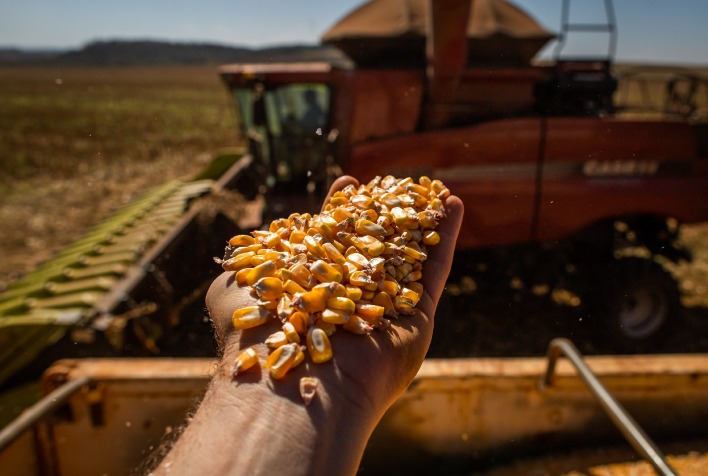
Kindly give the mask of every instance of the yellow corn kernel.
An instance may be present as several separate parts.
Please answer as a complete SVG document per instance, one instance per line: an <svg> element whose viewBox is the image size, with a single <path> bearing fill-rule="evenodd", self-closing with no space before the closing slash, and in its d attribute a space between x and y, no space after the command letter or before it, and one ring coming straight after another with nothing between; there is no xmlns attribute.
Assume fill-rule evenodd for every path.
<svg viewBox="0 0 708 476"><path fill-rule="evenodd" d="M424 233L422 241L425 245L432 246L436 245L440 242L440 238L439 234L435 231L426 231L428 232Z"/></svg>
<svg viewBox="0 0 708 476"><path fill-rule="evenodd" d="M438 217L437 213L430 209L425 209L417 214L419 222L421 228L431 230L436 228L438 224Z"/></svg>
<svg viewBox="0 0 708 476"><path fill-rule="evenodd" d="M301 286L296 282L288 278L283 285L283 291L292 295L298 293L302 293L307 292L306 289Z"/></svg>
<svg viewBox="0 0 708 476"><path fill-rule="evenodd" d="M383 314L389 316L394 316L396 314L393 301L392 296L387 293L382 291L376 294L372 299L371 304L379 306L383 308Z"/></svg>
<svg viewBox="0 0 708 476"><path fill-rule="evenodd" d="M443 200L449 196L450 192L444 185L440 180L436 179L431 182L431 190L436 193L437 198Z"/></svg>
<svg viewBox="0 0 708 476"><path fill-rule="evenodd" d="M231 247L235 247L248 246L256 243L256 239L250 235L236 235L229 240L229 244Z"/></svg>
<svg viewBox="0 0 708 476"><path fill-rule="evenodd" d="M361 288L356 286L350 285L351 286L346 286L346 297L347 297L353 301L356 302L360 300L362 295L362 290Z"/></svg>
<svg viewBox="0 0 708 476"><path fill-rule="evenodd" d="M272 232L278 232L276 231L283 228L289 226L289 222L287 219L283 218L279 218L279 219L274 220L270 223L269 227L269 231Z"/></svg>
<svg viewBox="0 0 708 476"><path fill-rule="evenodd" d="M277 315L281 320L287 320L295 310L293 307L291 302L292 298L286 294L283 294L278 301L276 309Z"/></svg>
<svg viewBox="0 0 708 476"><path fill-rule="evenodd" d="M372 290L364 289L362 292L361 300L364 301L371 301L376 294L376 290Z"/></svg>
<svg viewBox="0 0 708 476"><path fill-rule="evenodd" d="M232 376L235 377L240 373L254 366L258 362L258 358L256 353L253 348L250 347L245 350L239 354L239 355L236 359L232 372Z"/></svg>
<svg viewBox="0 0 708 476"><path fill-rule="evenodd" d="M289 242L292 244L297 244L302 243L305 236L307 236L305 231L301 230L296 229L291 231L289 238Z"/></svg>
<svg viewBox="0 0 708 476"><path fill-rule="evenodd" d="M346 297L346 287L340 283L336 282L320 283L311 289L314 291L324 292L327 298L336 297Z"/></svg>
<svg viewBox="0 0 708 476"><path fill-rule="evenodd" d="M415 313L415 303L408 298L400 295L394 298L394 307L396 311L402 314L409 315Z"/></svg>
<svg viewBox="0 0 708 476"><path fill-rule="evenodd" d="M373 328L368 322L357 315L353 314L346 323L342 324L344 329L355 334L366 335L370 334Z"/></svg>
<svg viewBox="0 0 708 476"><path fill-rule="evenodd" d="M311 265L310 270L313 276L319 281L323 283L332 282L340 282L342 279L342 273L335 269L334 267L323 260L317 260Z"/></svg>
<svg viewBox="0 0 708 476"><path fill-rule="evenodd" d="M353 214L345 208L340 207L332 210L331 215L337 222L346 222L354 220L355 218Z"/></svg>
<svg viewBox="0 0 708 476"><path fill-rule="evenodd" d="M321 319L325 322L333 324L344 324L349 320L350 314L342 310L337 309L333 309L327 308L322 312Z"/></svg>
<svg viewBox="0 0 708 476"><path fill-rule="evenodd" d="M285 335L288 342L293 343L300 343L300 336L298 332L293 323L288 321L284 323L282 327L284 335Z"/></svg>
<svg viewBox="0 0 708 476"><path fill-rule="evenodd" d="M268 369L272 379L280 379L284 377L288 371L292 368L296 358L298 348L297 344L286 344L274 350L269 356L264 364L264 368Z"/></svg>
<svg viewBox="0 0 708 476"><path fill-rule="evenodd" d="M322 312L326 307L326 296L324 293L317 291L310 291L305 293L299 293L294 295L292 303L295 308L309 312Z"/></svg>
<svg viewBox="0 0 708 476"><path fill-rule="evenodd" d="M332 297L327 299L326 308L340 310L346 313L350 313L354 312L355 308L355 303L350 299L346 297Z"/></svg>
<svg viewBox="0 0 708 476"><path fill-rule="evenodd" d="M406 191L409 193L413 192L414 193L421 195L427 195L428 191L428 187L426 187L422 185L414 183L411 183L406 186Z"/></svg>
<svg viewBox="0 0 708 476"><path fill-rule="evenodd" d="M272 334L266 338L264 342L269 348L274 349L282 346L288 343L287 337L284 331L279 331Z"/></svg>
<svg viewBox="0 0 708 476"><path fill-rule="evenodd" d="M328 337L334 334L336 331L337 326L333 323L327 322L321 319L317 319L315 322L315 327L316 327L323 330Z"/></svg>
<svg viewBox="0 0 708 476"><path fill-rule="evenodd" d="M430 199L429 208L437 212L444 213L444 207L442 202L439 198L435 198L431 200Z"/></svg>
<svg viewBox="0 0 708 476"><path fill-rule="evenodd" d="M357 270L361 270L367 267L370 261L362 254L357 252L352 252L346 255L346 261L354 265Z"/></svg>
<svg viewBox="0 0 708 476"><path fill-rule="evenodd" d="M329 260L335 263L342 264L344 263L345 259L344 255L339 251L335 245L329 242L321 244L326 253Z"/></svg>
<svg viewBox="0 0 708 476"><path fill-rule="evenodd" d="M403 208L399 207L395 207L391 209L391 215L393 222L397 225L405 226L409 220L409 216L407 212Z"/></svg>
<svg viewBox="0 0 708 476"><path fill-rule="evenodd" d="M397 295L400 287L396 281L386 279L378 282L378 290L384 292L390 296L393 297Z"/></svg>
<svg viewBox="0 0 708 476"><path fill-rule="evenodd" d="M262 308L267 310L270 311L276 312L279 304L279 300L268 300L258 299L260 300L256 301L257 305Z"/></svg>
<svg viewBox="0 0 708 476"><path fill-rule="evenodd" d="M237 283L239 286L243 286L247 284L246 282L246 278L249 272L250 272L252 268L243 268L241 269L235 273L235 279Z"/></svg>
<svg viewBox="0 0 708 476"><path fill-rule="evenodd" d="M316 394L317 388L319 384L319 379L315 377L301 377L299 384L299 389L301 397L306 406L310 405Z"/></svg>
<svg viewBox="0 0 708 476"><path fill-rule="evenodd" d="M363 246L363 251L367 253L370 257L377 257L383 254L385 250L385 246L383 242L373 236L363 236L359 239Z"/></svg>
<svg viewBox="0 0 708 476"><path fill-rule="evenodd" d="M423 186L427 189L428 188L430 188L432 181L428 176L421 176L419 179L419 184Z"/></svg>
<svg viewBox="0 0 708 476"><path fill-rule="evenodd" d="M323 363L330 360L333 356L331 345L325 331L317 327L313 327L308 331L307 338L307 347L311 358L314 363Z"/></svg>
<svg viewBox="0 0 708 476"><path fill-rule="evenodd" d="M251 251L238 254L226 260L221 263L222 267L225 271L236 271L242 268L250 265L250 261L256 254L255 252Z"/></svg>
<svg viewBox="0 0 708 476"><path fill-rule="evenodd" d="M288 269L291 273L289 279L291 279L304 288L309 289L313 287L316 283L316 279L312 275L309 269L303 264L297 264Z"/></svg>
<svg viewBox="0 0 708 476"><path fill-rule="evenodd" d="M355 222L355 230L357 234L363 235L380 236L384 236L386 232L385 228L367 219L361 218Z"/></svg>
<svg viewBox="0 0 708 476"><path fill-rule="evenodd" d="M372 197L363 194L359 194L351 197L350 199L350 203L359 209L364 210L370 208L374 206L374 201Z"/></svg>
<svg viewBox="0 0 708 476"><path fill-rule="evenodd" d="M418 296L422 296L424 291L424 287L422 283L418 281L414 282L410 282L406 284L406 287L411 290L415 292Z"/></svg>
<svg viewBox="0 0 708 476"><path fill-rule="evenodd" d="M263 245L260 243L255 243L250 245L239 247L234 250L232 254L234 256L244 253L249 252L256 252L256 253L263 249Z"/></svg>
<svg viewBox="0 0 708 476"><path fill-rule="evenodd" d="M359 219L370 220L368 221L375 222L378 218L379 214L378 216L377 210L370 208L371 209L364 210L359 213ZM356 219L355 222L356 224Z"/></svg>
<svg viewBox="0 0 708 476"><path fill-rule="evenodd" d="M270 261L264 261L264 262L256 266L248 273L246 277L246 281L248 285L252 286L262 278L267 277L271 277L275 274L276 266L274 262Z"/></svg>
<svg viewBox="0 0 708 476"><path fill-rule="evenodd" d="M413 290L409 288L405 287L402 287L400 295L406 298L410 299L414 306L415 305L416 305L421 297L420 294Z"/></svg>
<svg viewBox="0 0 708 476"><path fill-rule="evenodd" d="M349 281L350 284L364 288L366 290L377 290L378 285L369 275L362 271L355 271L350 274Z"/></svg>
<svg viewBox="0 0 708 476"><path fill-rule="evenodd" d="M298 334L305 335L308 327L308 323L309 319L307 314L301 311L296 311L288 317L288 322L293 325Z"/></svg>
<svg viewBox="0 0 708 476"><path fill-rule="evenodd" d="M414 206L418 208L422 208L426 207L428 203L428 199L427 196L419 194L415 192L411 191L408 192L409 197L413 200Z"/></svg>
<svg viewBox="0 0 708 476"><path fill-rule="evenodd" d="M415 200L407 193L403 193L398 195L404 208L407 208L415 206Z"/></svg>
<svg viewBox="0 0 708 476"><path fill-rule="evenodd" d="M283 292L283 283L279 278L273 277L265 277L258 280L253 286L260 298L268 301L281 299L280 298Z"/></svg>
<svg viewBox="0 0 708 476"><path fill-rule="evenodd" d="M263 324L267 321L271 314L266 309L262 309L257 306L248 306L234 311L232 318L233 326L237 329L249 329Z"/></svg>
<svg viewBox="0 0 708 476"><path fill-rule="evenodd" d="M422 272L419 270L414 270L407 275L402 278L401 281L402 283L407 284L413 281L417 281L421 279L422 279Z"/></svg>
<svg viewBox="0 0 708 476"><path fill-rule="evenodd" d="M327 259L327 255L324 249L321 244L317 242L317 240L312 236L308 235L303 238L303 243L306 247L309 253L318 259Z"/></svg>
<svg viewBox="0 0 708 476"><path fill-rule="evenodd" d="M349 202L346 196L341 195L339 196L333 196L330 200L329 204L328 204L332 209L336 209L336 207L340 207L345 205Z"/></svg>
<svg viewBox="0 0 708 476"><path fill-rule="evenodd" d="M371 320L373 318L378 318L383 317L384 313L384 307L379 305L362 303L356 303L356 314L362 317L367 320Z"/></svg>
<svg viewBox="0 0 708 476"><path fill-rule="evenodd" d="M275 262L276 268L282 268L285 264L290 258L290 253L282 251L269 250L265 252L264 251L263 255L266 260Z"/></svg>
<svg viewBox="0 0 708 476"><path fill-rule="evenodd" d="M296 367L304 361L305 357L305 355L303 351L303 346L297 345L296 346L296 355L291 367L291 369Z"/></svg>

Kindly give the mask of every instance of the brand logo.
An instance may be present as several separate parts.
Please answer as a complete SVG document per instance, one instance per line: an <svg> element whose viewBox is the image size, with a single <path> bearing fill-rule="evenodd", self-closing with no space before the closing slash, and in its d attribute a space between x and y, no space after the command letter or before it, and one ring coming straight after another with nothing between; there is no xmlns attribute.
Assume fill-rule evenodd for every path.
<svg viewBox="0 0 708 476"><path fill-rule="evenodd" d="M659 166L659 162L650 160L591 160L583 163L582 171L585 176L596 177L638 177L651 176L657 173Z"/></svg>

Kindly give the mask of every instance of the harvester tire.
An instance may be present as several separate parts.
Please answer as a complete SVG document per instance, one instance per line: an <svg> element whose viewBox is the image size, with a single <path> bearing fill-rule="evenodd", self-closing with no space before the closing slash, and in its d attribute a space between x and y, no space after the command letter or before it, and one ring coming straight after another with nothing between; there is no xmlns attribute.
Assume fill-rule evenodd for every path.
<svg viewBox="0 0 708 476"><path fill-rule="evenodd" d="M599 344L607 345L611 350L630 353L655 351L677 325L680 307L680 292L677 281L658 263L649 259L628 257L616 260L610 263L605 276L600 277L594 308L593 325Z"/></svg>

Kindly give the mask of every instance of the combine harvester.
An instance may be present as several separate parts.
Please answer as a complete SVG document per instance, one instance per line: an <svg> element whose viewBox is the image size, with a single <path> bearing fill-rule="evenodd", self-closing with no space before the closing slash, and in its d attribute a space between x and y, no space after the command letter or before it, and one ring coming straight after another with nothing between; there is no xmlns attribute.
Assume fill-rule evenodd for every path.
<svg viewBox="0 0 708 476"><path fill-rule="evenodd" d="M340 62L227 65L220 72L234 98L239 126L249 143L245 155L232 155L224 173L191 182L167 184L97 228L86 237L0 295L0 382L8 382L62 353L51 350L68 346L78 353L122 358L61 360L49 368L41 381L46 397L0 433L1 474L125 474L158 447L167 429L176 427L204 390L213 361L206 359L162 359L171 355L212 356L208 325L199 320L205 289L219 270L211 258L222 255L224 239L295 211L315 211L332 178L344 172L366 181L377 175L438 177L465 202L466 213L458 246L462 257L470 250L525 246L547 274L573 281L599 338L629 352L648 350L677 324L678 286L661 263L691 259L677 243L678 224L708 221L708 127L693 103L703 84L695 75L675 79L662 114L643 115L617 106L612 61L616 28L610 1L604 2L608 21L599 25L571 24L565 2L558 57L550 64L536 64L531 59L554 36L512 4L501 0L376 0L359 7L325 33L322 40L347 54ZM461 474L481 472L513 459L550 454L546 462L524 463L516 474L530 474L528 463L573 468L560 452L617 445L620 433L662 474L674 473L649 435L662 442L684 442L675 451L706 450L708 410L708 360L702 355L581 356L570 342L556 339L550 346L548 363L542 358L428 359L408 392L387 413L373 437L361 467L369 474ZM610 40L606 57L585 59L561 57L563 41L576 29L604 32ZM563 353L575 366L560 362L554 373L555 361ZM601 463L595 450L585 466ZM508 465L496 474L514 474ZM227 219L224 209L241 212Z"/></svg>

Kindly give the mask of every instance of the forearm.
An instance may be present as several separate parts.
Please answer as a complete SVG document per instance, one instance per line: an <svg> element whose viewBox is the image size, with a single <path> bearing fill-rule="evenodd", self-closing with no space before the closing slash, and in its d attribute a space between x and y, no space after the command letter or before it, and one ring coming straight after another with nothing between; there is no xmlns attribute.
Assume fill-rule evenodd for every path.
<svg viewBox="0 0 708 476"><path fill-rule="evenodd" d="M366 443L376 421L339 395L330 393L327 385L319 385L316 399L307 407L299 395L299 374L292 373L282 380L272 381L263 370L250 371L233 380L229 372L239 349L235 346L226 352L199 409L179 440L154 474L287 474L292 475L355 474Z"/></svg>

